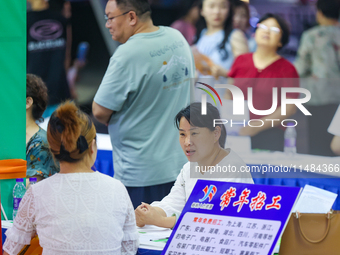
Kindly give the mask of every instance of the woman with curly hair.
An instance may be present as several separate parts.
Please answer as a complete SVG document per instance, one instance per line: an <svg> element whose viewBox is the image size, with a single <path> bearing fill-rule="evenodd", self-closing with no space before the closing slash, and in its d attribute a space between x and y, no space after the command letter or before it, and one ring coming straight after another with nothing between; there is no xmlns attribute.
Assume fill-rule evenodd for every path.
<svg viewBox="0 0 340 255"><path fill-rule="evenodd" d="M38 182L39 181L58 172L59 172L59 166L54 161L51 153L50 152L47 140L46 131L38 126L37 121L43 120L42 116L47 106L48 100L47 88L41 78L32 74L27 74L26 79L26 150L27 172L27 177L36 177Z"/></svg>

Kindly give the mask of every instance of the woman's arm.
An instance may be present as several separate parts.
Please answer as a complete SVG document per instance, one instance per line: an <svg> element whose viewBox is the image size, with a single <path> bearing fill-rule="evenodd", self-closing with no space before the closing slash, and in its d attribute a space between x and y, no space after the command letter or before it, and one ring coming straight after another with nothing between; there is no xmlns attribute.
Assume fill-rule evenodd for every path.
<svg viewBox="0 0 340 255"><path fill-rule="evenodd" d="M123 234L124 232L123 238L121 244L121 254L124 255L135 255L137 252L139 244L139 235L137 231L135 215L133 206L127 191L125 187L121 183L121 189L119 189L123 192L122 197L124 202L125 200L127 207L126 206L125 222L123 228Z"/></svg>
<svg viewBox="0 0 340 255"><path fill-rule="evenodd" d="M240 129L239 135L244 136L254 136L263 131L273 127L278 126L281 122L281 121L294 114L295 114L297 109L295 105L287 105L286 110L286 115L281 115L281 106L277 108L275 112L269 115L262 118L261 119L264 123L265 124L261 127L253 127L247 126ZM271 120L275 120L276 121L271 121ZM255 123L252 125L256 125Z"/></svg>
<svg viewBox="0 0 340 255"><path fill-rule="evenodd" d="M224 99L231 100L233 99L231 91L228 89L226 89L224 95ZM228 84L234 84L234 79L232 78L228 78Z"/></svg>
<svg viewBox="0 0 340 255"><path fill-rule="evenodd" d="M340 155L340 136L334 136L331 142L331 149L336 155Z"/></svg>
<svg viewBox="0 0 340 255"><path fill-rule="evenodd" d="M20 204L18 212L13 224L13 227L7 230L6 233L7 238L3 246L4 254L18 254L22 249L26 245L30 244L32 237L34 237L35 233L34 221L35 217L35 208L34 197L31 189L29 189L24 196Z"/></svg>
<svg viewBox="0 0 340 255"><path fill-rule="evenodd" d="M228 77L228 73L229 71L225 69L221 66L215 64L215 66L214 64L211 68L212 77L213 75L216 80L220 77L224 77L226 78Z"/></svg>
<svg viewBox="0 0 340 255"><path fill-rule="evenodd" d="M184 174L186 167L190 166L185 165L178 176L174 185L171 190L169 194L160 201L156 201L149 205L143 202L135 211L137 223L137 226L142 227L147 224L151 225L155 225L160 227L171 228L175 225L176 221L176 217L171 215L179 215L182 211L185 205L186 201L185 183Z"/></svg>
<svg viewBox="0 0 340 255"><path fill-rule="evenodd" d="M298 50L296 59L294 63L296 69L298 73L301 78L311 76L311 69L312 63L311 54L313 50L312 38L311 40L311 37L310 39L308 33L303 33L301 38L300 43Z"/></svg>
<svg viewBox="0 0 340 255"><path fill-rule="evenodd" d="M239 56L241 55L249 52L248 46L248 42L246 38L244 33L240 30L236 30L231 34L230 43L232 48L233 56L235 60L231 68L231 70L224 69L224 68L216 64L211 67L212 76L214 76L216 80L220 77L223 77L228 78L228 75L229 71L233 72L236 63ZM245 65L242 62L241 65Z"/></svg>
<svg viewBox="0 0 340 255"><path fill-rule="evenodd" d="M144 203L141 204L143 205L138 206L135 211L136 217L137 226L142 227L146 225L154 225L160 227L169 228L173 228L176 222L176 217L174 216L168 217L163 209L158 207L154 207L148 204Z"/></svg>
<svg viewBox="0 0 340 255"><path fill-rule="evenodd" d="M246 53L249 52L248 43L248 41L244 33L240 30L236 30L231 34L230 43L231 45L234 58L237 58L238 56Z"/></svg>

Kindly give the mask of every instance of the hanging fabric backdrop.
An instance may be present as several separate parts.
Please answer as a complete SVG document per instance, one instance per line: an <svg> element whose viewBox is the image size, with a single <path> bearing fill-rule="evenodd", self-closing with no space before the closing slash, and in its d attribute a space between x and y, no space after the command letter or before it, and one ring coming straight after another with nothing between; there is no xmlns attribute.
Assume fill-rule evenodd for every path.
<svg viewBox="0 0 340 255"><path fill-rule="evenodd" d="M25 159L25 128L26 124L25 120L26 76L26 1L18 1L0 0L0 92L0 165L4 165L6 161L1 160L16 159ZM0 181L1 202L9 219L12 219L13 201L12 193L15 179ZM4 219L2 213L0 218ZM0 179L2 174L0 172Z"/></svg>

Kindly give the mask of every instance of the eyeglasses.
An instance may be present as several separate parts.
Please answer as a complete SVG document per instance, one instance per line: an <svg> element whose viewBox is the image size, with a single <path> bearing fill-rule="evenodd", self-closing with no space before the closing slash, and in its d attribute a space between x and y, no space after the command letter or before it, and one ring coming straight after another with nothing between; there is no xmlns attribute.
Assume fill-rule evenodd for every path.
<svg viewBox="0 0 340 255"><path fill-rule="evenodd" d="M263 24L259 23L258 25L257 23L257 27L267 31L270 30L268 31L272 32L276 34L279 34L281 31L281 29L277 27L269 27Z"/></svg>
<svg viewBox="0 0 340 255"><path fill-rule="evenodd" d="M125 12L119 15L112 17L109 18L105 13L104 17L105 19L108 24L111 24L112 20L118 17L128 14L130 11L126 11L128 12Z"/></svg>

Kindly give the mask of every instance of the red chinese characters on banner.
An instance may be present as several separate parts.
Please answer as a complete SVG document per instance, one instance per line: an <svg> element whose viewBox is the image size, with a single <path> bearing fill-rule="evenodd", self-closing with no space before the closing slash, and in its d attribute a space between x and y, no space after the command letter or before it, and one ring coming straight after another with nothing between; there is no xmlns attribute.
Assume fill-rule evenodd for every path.
<svg viewBox="0 0 340 255"><path fill-rule="evenodd" d="M249 202L250 201L246 198L248 198L251 191L246 188L242 191L242 192L240 196L239 195L239 200L233 203L233 206L237 206L238 205L237 213L238 212L240 212L243 206L243 204L248 204Z"/></svg>
<svg viewBox="0 0 340 255"><path fill-rule="evenodd" d="M194 217L193 222L196 223L206 224L215 225L221 225L221 222L222 220L213 219L209 218Z"/></svg>
<svg viewBox="0 0 340 255"><path fill-rule="evenodd" d="M251 211L256 210L254 211L261 210L264 205L265 205L264 201L266 200L266 193L265 193L261 191L259 191L256 197L252 198L251 201L252 201L250 205L249 206Z"/></svg>
<svg viewBox="0 0 340 255"><path fill-rule="evenodd" d="M267 210L275 208L274 209L280 210L279 209L281 208L281 204L280 204L277 202L281 200L281 196L279 195L277 196L272 198L272 204L270 204L266 205L265 209Z"/></svg>
<svg viewBox="0 0 340 255"><path fill-rule="evenodd" d="M231 187L220 197L221 201L220 203L221 211L226 207L228 206L231 200L231 198L235 197L236 195L236 188L232 187Z"/></svg>
<svg viewBox="0 0 340 255"><path fill-rule="evenodd" d="M239 200L232 202L232 198L236 197L237 193L236 192L236 188L232 187L231 187L227 190L226 190L220 198L221 202L220 201L220 206L221 212L224 208L228 207L230 203L232 203L234 207L238 206L237 210L238 214L242 209L244 204L249 204L250 211L257 211L262 210L263 206L267 210L273 209L280 210L281 208L281 203L277 203L282 199L281 195L279 195L272 197L272 203L266 205L267 194L265 192L261 191L258 192L256 197L250 198L249 197L251 190L247 188L244 189L239 196ZM208 222L209 225L212 222ZM200 220L197 221L200 222Z"/></svg>

